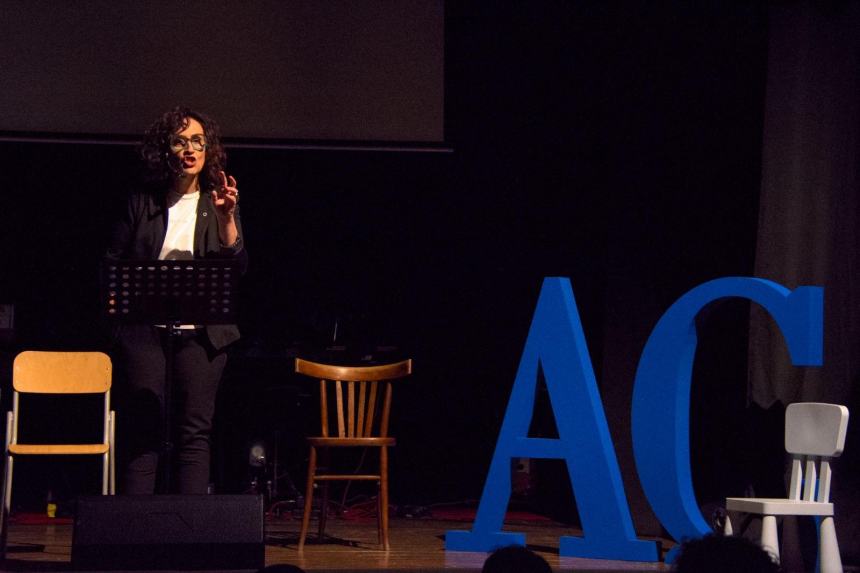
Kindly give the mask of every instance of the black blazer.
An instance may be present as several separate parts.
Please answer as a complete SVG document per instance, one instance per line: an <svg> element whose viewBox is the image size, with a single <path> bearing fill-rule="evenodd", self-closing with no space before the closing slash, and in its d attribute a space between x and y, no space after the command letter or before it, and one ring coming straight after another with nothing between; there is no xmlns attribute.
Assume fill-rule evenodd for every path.
<svg viewBox="0 0 860 573"><path fill-rule="evenodd" d="M141 192L130 195L125 211L112 230L106 257L113 259L158 259L167 231L168 213L166 194ZM197 216L194 237L194 259L215 258L236 258L243 274L247 270L248 259L244 244L238 205L234 214L240 238L234 246L226 247L221 245L214 204L210 193L201 191L197 209ZM216 351L237 340L240 334L235 324L206 326L206 334Z"/></svg>

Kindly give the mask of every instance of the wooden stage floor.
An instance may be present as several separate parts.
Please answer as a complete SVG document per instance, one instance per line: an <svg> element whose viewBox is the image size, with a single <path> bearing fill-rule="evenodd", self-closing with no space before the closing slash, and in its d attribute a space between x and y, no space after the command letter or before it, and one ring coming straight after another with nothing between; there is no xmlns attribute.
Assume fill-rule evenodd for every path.
<svg viewBox="0 0 860 573"><path fill-rule="evenodd" d="M310 535L302 556L296 551L300 521L291 519L266 521L266 566L285 564L296 565L309 572L324 573L341 573L374 571L420 573L451 572L473 573L480 572L486 554L444 551L444 533L448 530L467 530L472 526L469 522L420 519L393 518L390 525L391 549L388 553L377 546L375 521L357 522L330 518L326 533L330 538L324 543L316 543ZM71 566L72 524L30 524L12 523L9 530L9 545L5 562L0 567L1 571L75 571ZM529 547L544 556L555 571L635 572L668 571L669 567L662 563L638 563L558 557L558 540L560 535L577 535L576 531L552 522L536 523L506 523L505 530L524 532Z"/></svg>

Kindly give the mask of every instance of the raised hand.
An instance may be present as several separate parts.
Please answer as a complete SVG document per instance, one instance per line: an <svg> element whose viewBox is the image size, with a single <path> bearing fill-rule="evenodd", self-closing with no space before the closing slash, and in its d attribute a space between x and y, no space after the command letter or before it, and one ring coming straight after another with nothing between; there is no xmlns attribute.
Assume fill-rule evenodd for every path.
<svg viewBox="0 0 860 573"><path fill-rule="evenodd" d="M236 179L230 175L229 179L223 170L220 173L221 185L212 192L212 196L219 228L219 237L223 246L231 247L236 245L239 238L238 229L234 215L239 198Z"/></svg>
<svg viewBox="0 0 860 573"><path fill-rule="evenodd" d="M213 201L218 217L224 219L231 219L235 211L239 198L239 193L236 180L233 176L227 176L224 171L220 171L221 184L212 193Z"/></svg>

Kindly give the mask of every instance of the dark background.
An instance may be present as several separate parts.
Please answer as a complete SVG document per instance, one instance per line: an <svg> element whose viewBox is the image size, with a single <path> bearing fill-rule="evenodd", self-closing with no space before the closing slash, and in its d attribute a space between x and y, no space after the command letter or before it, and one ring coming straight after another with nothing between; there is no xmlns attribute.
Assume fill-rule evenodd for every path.
<svg viewBox="0 0 860 573"><path fill-rule="evenodd" d="M37 132L55 137L88 134L132 140L157 116L178 101L194 100L195 106L216 112L221 126L235 137L265 140L324 139L436 142L443 140L444 2L440 0L382 0L356 3L345 0L256 0L239 6L228 0L189 0L180 6L168 0L154 0L144 3L91 0L83 4L54 0L5 0L0 38L0 52L9 55L3 62L4 88L0 93L0 132Z"/></svg>
<svg viewBox="0 0 860 573"><path fill-rule="evenodd" d="M570 276L637 523L647 523L647 507L635 497L635 473L629 461L629 405L633 372L645 340L662 312L684 292L713 277L753 274L760 176L767 44L766 9L762 3L449 2L445 9L445 145L425 151L294 145L273 149L227 135L229 166L242 191L242 219L252 266L242 285L242 339L232 350L219 410L213 477L220 492L247 488L247 445L257 437L280 443L281 462L301 487L305 464L301 438L317 415L309 385L291 375L292 357L331 346L335 321L347 355L406 355L414 359L415 375L396 390L393 429L399 441L391 463L393 503L423 505L479 498L543 276ZM111 219L140 174L133 146L74 142L2 141L0 145L3 262L0 301L15 303L17 338L4 352L3 399L8 400L11 357L20 349L90 349L110 347L98 325L97 265ZM735 476L762 463L761 451L780 451L781 430L773 438L745 424L747 305L728 301L702 313L691 413L694 482L702 505L743 493ZM551 461L534 464L535 493L525 502L536 510L573 522L575 511L563 469ZM68 498L91 486L65 472L26 477L23 463L16 484L16 505L37 507L50 487ZM533 430L550 436L554 425L540 399Z"/></svg>

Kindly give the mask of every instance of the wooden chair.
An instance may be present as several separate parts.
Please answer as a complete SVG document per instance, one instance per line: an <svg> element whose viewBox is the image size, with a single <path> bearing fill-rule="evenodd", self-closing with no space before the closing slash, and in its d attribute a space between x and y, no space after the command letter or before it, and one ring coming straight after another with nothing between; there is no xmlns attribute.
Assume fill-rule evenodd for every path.
<svg viewBox="0 0 860 573"><path fill-rule="evenodd" d="M378 537L385 550L390 549L388 531L388 447L395 445L395 439L388 434L392 395L392 381L412 374L412 360L374 366L349 367L322 364L296 358L295 372L320 379L321 436L307 438L310 453L304 510L298 550L302 551L306 540L312 509L314 488L318 482L323 484L319 524L319 538L323 539L326 522L329 482L360 480L378 482ZM368 474L346 474L328 473L325 468L318 467L318 449L327 452L334 448L354 448L379 447L379 464L377 472ZM330 394L334 393L334 421L329 418Z"/></svg>
<svg viewBox="0 0 860 573"><path fill-rule="evenodd" d="M100 352L46 352L26 351L17 355L13 364L13 396L12 411L7 413L2 517L0 521L0 549L5 555L8 522L11 505L14 460L16 456L37 455L99 455L102 459L102 494L115 494L114 443L115 414L110 408L110 394L112 371L111 358ZM102 443L72 444L19 443L18 429L21 412L19 393L64 395L71 394L104 394Z"/></svg>
<svg viewBox="0 0 860 573"><path fill-rule="evenodd" d="M849 415L848 409L841 405L818 403L793 403L787 407L785 416L785 450L792 455L792 466L788 498L726 498L726 510L762 515L761 545L779 560L779 547L776 516L810 516L819 518L819 536L818 569L821 573L842 573L842 568L833 518L835 505L829 501L832 472L829 460L840 455L844 449ZM724 529L724 534L731 535L733 531L731 520L727 517Z"/></svg>

